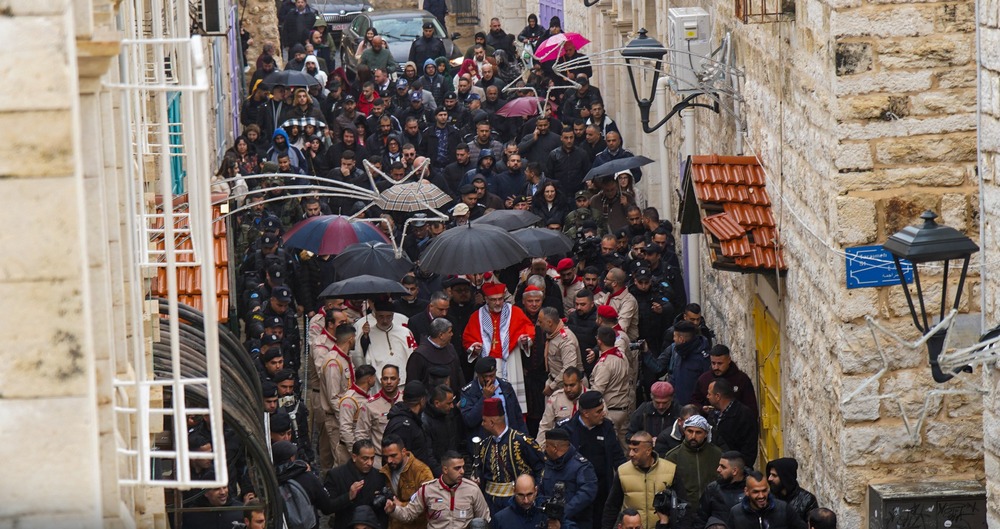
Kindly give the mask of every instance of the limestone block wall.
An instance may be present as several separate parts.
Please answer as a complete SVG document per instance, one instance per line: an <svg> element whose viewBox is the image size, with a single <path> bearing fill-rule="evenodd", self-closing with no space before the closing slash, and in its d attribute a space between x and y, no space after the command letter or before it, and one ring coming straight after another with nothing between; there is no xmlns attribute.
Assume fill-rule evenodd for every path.
<svg viewBox="0 0 1000 529"><path fill-rule="evenodd" d="M1000 13L995 2L984 2L981 7L979 29L983 53L979 64L981 71L979 106L981 117L979 132L981 145L980 164L980 174L982 178L980 203L982 208L980 222L982 237L983 271L996 270L1000 264L1000 165L1000 77L1000 57L996 44L1000 39ZM985 471L987 479L988 509L988 522L991 527L1000 527L1000 437L1000 372L994 369L990 374L986 389L988 393L984 399L983 427ZM988 330L1000 323L1000 286L994 274L984 273L982 286L984 325Z"/></svg>
<svg viewBox="0 0 1000 529"><path fill-rule="evenodd" d="M9 304L0 319L0 330L7 339L0 378L0 441L5 450L0 472L6 478L1 485L0 525L30 527L100 527L103 514L95 378L95 348L91 294L88 285L88 231L82 213L85 207L80 159L76 15L88 22L82 29L91 36L95 31L89 12L80 13L68 0L4 2L0 26L0 40L7 44L0 54L0 70L36 78L29 95L7 82L0 106L0 192L5 199L0 217L8 228L0 238L8 250L0 258L0 293ZM22 50L46 48L48 59L40 62ZM39 491L59 491L57 502Z"/></svg>
<svg viewBox="0 0 1000 529"><path fill-rule="evenodd" d="M846 290L843 247L880 243L929 207L941 214L941 220L978 238L979 205L975 169L975 78L972 2L908 2L798 0L792 20L778 24L744 25L733 18L733 2L681 2L606 0L588 10L579 2L566 2L566 19L595 43L591 51L621 46L641 26L666 43L666 8L700 5L712 14L715 38L733 32L739 65L746 73L741 110L749 126L744 154L759 154L767 170L790 273L773 287L780 296L777 308L769 306L781 327L782 350L784 455L800 459L800 481L840 514L845 527L864 527L864 501L868 483L922 479L983 479L982 400L974 396L931 398L923 425L911 435L904 423L916 424L928 390L938 388L930 379L925 352L886 347L890 371L852 402L841 404L841 400L882 367L863 317L871 315L911 340L916 338L900 288ZM719 332L719 341L730 344L742 369L754 371L753 330L749 308L765 280L711 270L705 257L702 263L702 292L708 320ZM595 71L595 84L612 95L607 105L632 150L657 158L660 136L642 134L624 70L604 67ZM733 116L697 109L697 152L733 153L736 148ZM679 119L664 126L668 157L651 166L643 185L650 204L659 205L659 184L676 182L682 133ZM974 313L980 310L978 271L969 279L961 310ZM968 376L947 384L946 389L966 388L977 382ZM897 392L896 399L870 398Z"/></svg>

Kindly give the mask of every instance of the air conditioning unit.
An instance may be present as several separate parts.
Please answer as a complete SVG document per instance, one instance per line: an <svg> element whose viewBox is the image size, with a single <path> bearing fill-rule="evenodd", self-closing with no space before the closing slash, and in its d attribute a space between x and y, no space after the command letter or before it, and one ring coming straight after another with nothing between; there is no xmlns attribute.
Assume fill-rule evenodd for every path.
<svg viewBox="0 0 1000 529"><path fill-rule="evenodd" d="M228 2L225 0L195 0L190 3L192 16L199 33L223 35L228 32L228 19L227 12Z"/></svg>
<svg viewBox="0 0 1000 529"><path fill-rule="evenodd" d="M987 529L986 489L978 481L953 481L949 482L915 482L869 485L867 499L868 529L935 529L944 528Z"/></svg>
<svg viewBox="0 0 1000 529"><path fill-rule="evenodd" d="M668 13L668 42L671 79L671 85L677 93L686 94L700 90L698 74L704 71L703 58L709 57L712 51L710 15L701 7L694 8L669 8Z"/></svg>

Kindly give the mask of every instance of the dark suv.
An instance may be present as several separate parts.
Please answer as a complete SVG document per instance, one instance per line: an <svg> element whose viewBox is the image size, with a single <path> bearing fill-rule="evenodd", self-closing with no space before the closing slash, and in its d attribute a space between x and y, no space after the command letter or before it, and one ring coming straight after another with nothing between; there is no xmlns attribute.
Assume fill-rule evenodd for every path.
<svg viewBox="0 0 1000 529"><path fill-rule="evenodd" d="M358 14L367 13L373 11L374 9L368 0L359 1L355 0L311 0L310 5L323 16L328 25L328 32L334 36L335 42L339 42L339 37L355 18Z"/></svg>

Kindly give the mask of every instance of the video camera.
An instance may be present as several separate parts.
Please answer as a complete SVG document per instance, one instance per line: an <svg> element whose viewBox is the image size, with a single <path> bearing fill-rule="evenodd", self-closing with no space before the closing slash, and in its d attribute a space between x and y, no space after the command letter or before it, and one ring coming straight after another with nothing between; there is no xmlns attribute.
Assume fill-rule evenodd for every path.
<svg viewBox="0 0 1000 529"><path fill-rule="evenodd" d="M379 490L375 492L372 505L376 512L383 512L387 503L395 498L393 491L388 486L384 486Z"/></svg>
<svg viewBox="0 0 1000 529"><path fill-rule="evenodd" d="M674 520L680 520L684 519L688 507L688 503L679 501L674 491L669 488L665 489L655 494L652 506L656 512L669 516L672 525Z"/></svg>
<svg viewBox="0 0 1000 529"><path fill-rule="evenodd" d="M553 492L551 496L543 502L540 508L547 518L553 520L562 520L565 514L565 484L561 482L555 483Z"/></svg>

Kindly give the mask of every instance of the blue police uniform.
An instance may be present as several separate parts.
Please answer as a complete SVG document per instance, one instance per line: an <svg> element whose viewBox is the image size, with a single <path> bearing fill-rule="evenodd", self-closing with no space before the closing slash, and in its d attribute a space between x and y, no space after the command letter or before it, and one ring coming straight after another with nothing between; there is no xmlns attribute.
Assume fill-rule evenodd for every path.
<svg viewBox="0 0 1000 529"><path fill-rule="evenodd" d="M555 460L546 460L540 485L540 502L552 497L556 483L564 483L564 517L561 523L562 529L592 529L594 520L592 507L597 495L598 485L594 467L587 459L578 453L574 447L570 446L569 450L561 457Z"/></svg>
<svg viewBox="0 0 1000 529"><path fill-rule="evenodd" d="M476 436L483 438L488 437L482 427L483 399L482 387L477 379L463 387L460 403L460 408L463 421L468 429ZM508 427L525 434L529 433L513 387L509 382L498 377L496 381L500 391L493 396L503 401L504 412Z"/></svg>

